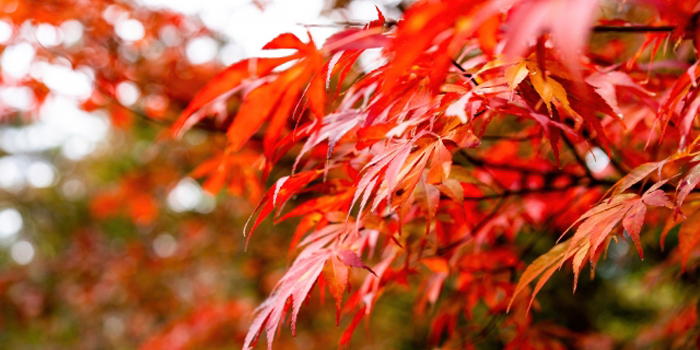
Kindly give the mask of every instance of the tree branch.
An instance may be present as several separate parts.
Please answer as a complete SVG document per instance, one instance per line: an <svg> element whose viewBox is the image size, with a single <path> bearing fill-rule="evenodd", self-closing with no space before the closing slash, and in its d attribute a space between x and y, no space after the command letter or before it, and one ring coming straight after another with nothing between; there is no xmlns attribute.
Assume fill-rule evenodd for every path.
<svg viewBox="0 0 700 350"><path fill-rule="evenodd" d="M480 221L474 227L471 231L473 233L477 233L491 220L498 214L498 212L504 204L507 198L504 195L489 214ZM474 235L469 235L451 243L444 247L437 249L436 254L438 256L443 255L447 252L472 239Z"/></svg>
<svg viewBox="0 0 700 350"><path fill-rule="evenodd" d="M592 32L597 33L615 32L620 33L636 33L659 32L671 32L675 30L675 26L668 25L664 26L644 25L597 25L591 27ZM312 27L363 27L367 25L367 22L357 21L340 21L335 23L325 24L307 24L297 23L307 28ZM391 28L398 24L398 21L388 20L384 24L385 28Z"/></svg>
<svg viewBox="0 0 700 350"><path fill-rule="evenodd" d="M592 31L595 33L605 33L609 32L624 33L636 33L659 32L671 32L675 30L675 26L662 26L640 25L622 26L602 25L592 26Z"/></svg>
<svg viewBox="0 0 700 350"><path fill-rule="evenodd" d="M575 146L567 136L563 133L562 134L562 138L564 142L568 147L571 151L575 158L577 162L583 169L585 173L588 178L595 179L591 171L588 167L585 161L578 153Z"/></svg>

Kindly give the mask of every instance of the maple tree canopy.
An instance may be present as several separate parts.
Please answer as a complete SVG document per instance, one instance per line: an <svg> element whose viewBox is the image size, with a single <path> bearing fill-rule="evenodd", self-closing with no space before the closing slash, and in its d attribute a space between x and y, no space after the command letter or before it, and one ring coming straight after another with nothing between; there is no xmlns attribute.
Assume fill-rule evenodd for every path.
<svg viewBox="0 0 700 350"><path fill-rule="evenodd" d="M89 217L101 221L125 214L133 227L177 227L184 237L177 245L171 235L157 235L153 243L156 256L180 256L179 270L208 262L206 253L188 253L206 246L218 255L257 261L241 268L249 279L265 280L258 289L269 296L254 310L241 298L199 308L150 334L141 334L144 349L177 348L178 329L187 329L184 346L197 347L243 323L246 331L233 336L246 349L254 348L263 332L270 350L287 319L293 336L312 323L296 324L309 316L302 311L329 292L336 314L323 321L343 328L334 339L318 334L321 349L336 341L343 347L370 341L353 335L360 324L381 316L386 292L412 299L397 326L407 327L406 318L428 320L421 347L474 348L487 343L510 348L610 348L633 339L637 345L688 348L700 345L698 272L700 267L700 165L699 10L697 1L649 0L612 1L584 0L426 0L402 5L402 16L390 19L377 7L376 20L367 23L338 22L338 31L323 42L284 32L262 47L274 56L246 58L227 67L187 62L178 43L150 52L168 27L198 35L216 36L198 22L164 11L141 11L118 1L105 1L93 9L87 2L60 0L50 8L32 8L31 1L20 1L8 16L17 27L26 20L58 25L80 13L89 37L77 47L40 47L35 55L73 68L90 67L96 86L80 104L82 111L109 110L111 121L124 135L136 135L145 122L159 124L144 137L153 147L137 156L140 165L116 178L114 186L90 194ZM589 265L592 279L621 279L622 256L633 256L639 270L627 269L639 288L676 288L670 302L660 304L646 325L625 336L556 316L590 294L573 294L570 304L557 304L555 293L581 289L580 272ZM123 253L109 257L115 262L101 273L112 275L102 288L129 291L145 304L159 296L132 276L161 263L135 242ZM169 218L160 207L165 193L173 211L195 210L171 188L179 181L180 190L202 188L229 206L191 218ZM145 21L142 37L126 45L113 37L116 26L102 14L110 5ZM38 110L50 94L46 83L31 77L12 79L3 76L2 84L31 88ZM88 258L99 240L86 224L72 254ZM142 90L145 98L126 104L124 80ZM357 60L376 52L382 64L365 73ZM276 275L259 265L273 260L285 267ZM144 313L140 322L153 328L157 317ZM73 266L68 252L55 266ZM99 288L76 280L74 290ZM572 282L547 284L552 296L540 294L547 281ZM226 216L231 215L253 214L244 222ZM165 303L153 315L167 314ZM386 336L370 328L373 338ZM248 252L234 252L237 243ZM204 292L187 289L186 296ZM86 292L85 301L98 297Z"/></svg>

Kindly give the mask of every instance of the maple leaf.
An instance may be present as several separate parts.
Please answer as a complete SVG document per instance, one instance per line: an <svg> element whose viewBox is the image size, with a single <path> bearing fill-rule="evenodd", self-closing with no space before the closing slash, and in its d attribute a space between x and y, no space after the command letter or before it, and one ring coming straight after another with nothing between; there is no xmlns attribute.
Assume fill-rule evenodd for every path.
<svg viewBox="0 0 700 350"><path fill-rule="evenodd" d="M261 48L288 56L277 58L248 58L221 70L217 60L195 64L187 55L197 37L224 43L200 21L168 11L137 7L128 1L4 2L0 25L3 72L0 82L0 115L7 124L0 131L2 187L18 199L7 201L26 225L17 234L29 236L12 243L10 258L21 265L20 248L36 247L30 267L9 266L0 276L0 297L10 313L39 326L56 317L44 301L58 302L78 327L104 321L112 290L127 291L134 306L107 318L108 337L134 348L132 341L116 335L121 320L132 325L155 319L149 327L128 327L128 335L146 340L144 347L215 347L233 339L250 349L266 331L269 348L287 320L295 334L300 307L318 287L322 306L327 290L332 297L338 324L348 324L338 343L347 348L360 321L377 316L377 304L387 291L415 296L411 310L418 327L430 326L431 347L456 348L479 342L536 348L614 347L582 328L583 335L545 321L561 305L542 302L541 318L527 314L535 298L556 270L571 262L575 291L583 266L590 262L592 274L612 242L628 236L641 258L651 241L645 236L662 228L661 249L668 232L679 232L678 244L670 254L648 256L644 264L654 263L652 280L669 282L671 292L693 282L692 275L679 279L678 266L692 273L700 261L698 187L700 180L698 123L700 70L690 51L700 48L700 26L697 1L643 0L618 4L593 0L421 0L411 4L383 4L389 11L403 16L389 21L377 7L377 19L367 24L349 21L322 25L338 30L321 45L313 39L283 32ZM198 270L180 268L205 256L209 271L239 271L244 278L268 281L267 258L238 268L238 259L226 259L240 246L228 229L250 210L248 202L258 205L243 228L247 243L266 217L272 216L276 239L258 244L272 265L289 264L265 302L254 313L247 335L228 325L247 312L247 301L183 310L180 296L167 287L174 268L186 279L197 278ZM691 348L697 337L695 299L677 293L673 304L657 305L647 322L658 325L638 338L618 341ZM67 135L57 120L82 129L82 121L63 118L75 109L55 102L65 100L56 69L87 75L89 91L74 104L89 115L106 113L117 132L113 143L99 141L102 135ZM194 204L200 189L190 181L191 214L174 207L184 187L171 188L185 174L202 181L203 190L218 194L215 207ZM532 243L554 231L563 240L527 267L521 260ZM76 137L100 144L86 171L70 153ZM588 288L570 313L595 319L598 308L585 307L587 299L615 302L614 295L594 295L601 291ZM51 169L62 181L47 184L34 162L54 161L53 147L61 146L66 156ZM173 116L179 116L158 140L157 151L142 152L144 139ZM76 231L49 237L50 249L33 245L34 236L55 229ZM29 73L19 76L12 55L25 49ZM208 295L230 295L228 283L206 284ZM131 40L121 34L124 24L143 28L142 38ZM72 292L57 294L41 275L61 276L58 286ZM366 49L379 55L377 67L367 73ZM70 43L73 20L80 22L81 39ZM146 236L123 235L124 225L133 225ZM327 343L327 335L310 331L303 337ZM347 1L336 1L327 11L341 13ZM6 340L15 344L17 336L10 326ZM396 341L396 335L381 335L386 345ZM33 275L28 284L27 273L46 270L54 273ZM87 200L90 215L78 214ZM172 315L174 309L193 316ZM138 91L134 100L124 91ZM605 148L609 159L597 154Z"/></svg>
<svg viewBox="0 0 700 350"><path fill-rule="evenodd" d="M291 324L293 333L295 329L296 319L300 307L319 276L323 272L323 267L331 255L330 250L320 250L297 259L277 285L271 296L256 309L256 315L247 335L243 347L245 349L251 349L257 342L259 336L264 327L267 334L268 349L272 349L273 338L282 319L288 299L292 297L292 315Z"/></svg>
<svg viewBox="0 0 700 350"><path fill-rule="evenodd" d="M324 268L323 276L328 286L329 290L336 301L336 325L338 325L340 320L341 307L343 299L343 295L347 288L348 284L349 267L341 261L338 257L334 256L330 260L326 262L326 266Z"/></svg>
<svg viewBox="0 0 700 350"><path fill-rule="evenodd" d="M696 88L697 84L697 80L700 75L700 65L696 62L676 81L665 101L659 110L658 115L664 123L662 134L665 134L667 128L673 116L677 111L679 104L683 99L688 99L679 112L682 117L680 122L682 126L681 133L680 148L684 147L690 135L690 128L700 106L700 101L697 101L698 88Z"/></svg>
<svg viewBox="0 0 700 350"><path fill-rule="evenodd" d="M573 258L573 267L575 275L574 291L576 289L576 285L580 271L587 257L593 266L600 255L602 244L609 241L609 235L615 227L621 222L626 231L633 241L642 259L643 255L639 234L643 225L647 206L663 206L673 209L673 205L660 188L667 181L662 181L649 188L642 196L630 193L618 194L587 211L571 226L581 223L571 239L555 246L551 250L534 261L526 270L520 280L511 300L511 304L517 295L531 282L539 276L538 282L532 294L530 305L538 292L555 271L561 267L568 259ZM563 232L562 237L567 233Z"/></svg>
<svg viewBox="0 0 700 350"><path fill-rule="evenodd" d="M319 176L323 171L311 170L280 178L270 190L265 194L255 210L244 227L243 231L245 236L248 225L256 213L258 214L248 235L246 247L255 230L265 217L270 214L279 203L280 207L303 187L307 185Z"/></svg>
<svg viewBox="0 0 700 350"><path fill-rule="evenodd" d="M250 165L259 161L259 156L250 152L244 152L233 154L229 152L223 152L202 163L189 174L194 178L207 178L203 185L203 189L213 195L216 195L225 185L231 195L242 196L247 193L248 199L251 203L255 203L259 202L263 194L264 190L258 178L258 171Z"/></svg>
<svg viewBox="0 0 700 350"><path fill-rule="evenodd" d="M342 262L346 265L350 267L359 267L365 269L371 273L376 276L376 273L370 268L362 262L360 258L356 253L351 250L347 249L343 249L338 252L338 256Z"/></svg>
<svg viewBox="0 0 700 350"><path fill-rule="evenodd" d="M301 306L315 284L317 279L322 275L336 301L337 315L339 320L342 296L348 285L348 267L360 267L366 269L376 277L376 273L363 263L355 251L342 248L338 239L346 233L348 226L343 223L329 225L312 233L299 243L303 248L292 265L275 287L269 298L258 307L255 312L255 319L249 330L245 340L243 348L248 349L255 345L264 328L267 335L268 349L272 348L273 339L279 325L282 321L286 312L288 300L291 299L292 312L291 317L291 330L295 334L296 320ZM353 244L357 239L362 240L362 233L358 236L352 235L350 240L344 240L342 244ZM363 233L369 233L366 229Z"/></svg>
<svg viewBox="0 0 700 350"><path fill-rule="evenodd" d="M224 98L229 94L235 92L235 88L239 87L245 79L267 75L275 68L296 58L294 55L280 58L256 58L243 60L230 66L215 77L195 95L187 108L183 111L178 119L171 128L173 135L177 136L190 127L198 122L203 116L202 115L191 119L191 115L213 101L220 98Z"/></svg>
<svg viewBox="0 0 700 350"><path fill-rule="evenodd" d="M529 43L533 42L545 31L549 31L556 47L561 52L565 63L575 68L580 62L580 55L588 38L589 29L592 25L599 5L597 0L568 0L564 1L512 1L516 3L508 20L509 26L508 35L504 52L512 56L519 56L525 51Z"/></svg>
<svg viewBox="0 0 700 350"><path fill-rule="evenodd" d="M693 189L695 189L700 182L700 164L695 164L688 172L679 182L677 186L676 193L676 210L673 217L677 217L680 212L680 209L686 199ZM697 156L692 159L692 162L700 161L700 157Z"/></svg>

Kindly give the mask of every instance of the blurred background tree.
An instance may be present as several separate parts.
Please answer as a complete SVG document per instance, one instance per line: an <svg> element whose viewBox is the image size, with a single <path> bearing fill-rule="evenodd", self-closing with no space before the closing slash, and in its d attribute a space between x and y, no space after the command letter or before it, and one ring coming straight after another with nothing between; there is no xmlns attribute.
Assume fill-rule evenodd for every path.
<svg viewBox="0 0 700 350"><path fill-rule="evenodd" d="M372 19L376 13L373 4L329 4L322 1L163 1L13 0L0 2L0 118L0 342L3 348L132 348L140 346L169 349L213 347L240 348L255 305L267 295L285 267L287 237L263 227L259 233L269 244L252 246L244 253L241 229L263 192L253 154L241 154L234 186L217 196L206 193L190 173L201 159L217 154L224 142L225 124L203 124L177 142L157 138L208 80L227 65L246 57L259 55L264 44L285 30L305 34L305 24L332 24L336 21ZM295 341L287 336L288 348L313 348L335 343L341 331L332 326L333 313L328 312L309 322ZM339 29L333 25L308 28L320 42ZM399 14L397 1L379 5L388 13Z"/></svg>
<svg viewBox="0 0 700 350"><path fill-rule="evenodd" d="M287 267L293 223L263 224L246 252L241 229L272 180L262 184L257 154L243 150L229 161L230 178L205 181L206 169L199 168L201 160L220 155L226 142L224 133L231 118L206 119L177 141L164 136L166 127L171 124L205 83L226 66L243 58L271 54L260 49L281 32L292 32L303 38L308 30L318 44L342 28L345 22L363 23L376 19L376 4L388 19L398 19L409 4L401 1L224 1L7 0L0 2L0 153L0 344L7 349L54 348L117 349L240 348L251 321L253 309L266 298ZM668 235L665 252L648 248L643 262L625 240L611 248L593 280L581 279L576 295L571 294L572 274L557 274L541 293L541 302L533 317L553 324L546 330L579 346L597 348L634 342L659 344L660 349L673 344L673 334L696 326L697 311L688 308L677 310L677 301L697 295L697 260L679 280L678 266L661 264L675 259L676 234ZM351 348L384 349L419 349L439 344L442 334L430 331L430 318L413 318L421 280L408 276L406 286L389 289L371 318L371 326L357 331ZM332 349L353 317L344 317L336 328L332 298L313 297L302 311L295 339L285 328L275 346L280 349ZM471 319L462 321L465 344L478 338L477 348L502 348L497 336L502 319L483 308ZM534 243L530 234L519 236L519 245L530 247L523 259L528 262L550 250L557 230ZM378 66L379 53L366 52L355 67L348 81ZM640 37L612 34L624 47L640 44ZM294 159L284 159L269 179L288 173ZM611 50L608 37L595 39L601 41L600 50ZM644 18L645 13L627 13L627 18ZM223 110L242 101L234 97Z"/></svg>

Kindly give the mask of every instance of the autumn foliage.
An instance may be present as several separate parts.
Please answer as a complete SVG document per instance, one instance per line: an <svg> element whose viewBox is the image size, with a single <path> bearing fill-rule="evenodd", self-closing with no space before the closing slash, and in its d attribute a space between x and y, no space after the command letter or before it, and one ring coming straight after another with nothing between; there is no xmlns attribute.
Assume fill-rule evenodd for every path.
<svg viewBox="0 0 700 350"><path fill-rule="evenodd" d="M109 110L112 124L128 135L149 130L144 138L153 145L136 166L113 178L111 185L91 193L84 216L102 223L122 216L134 230L145 227L180 231L177 255L164 263L146 252L140 237L125 237L125 248L98 261L89 251L107 248L99 229L88 225L78 228L68 253L56 256L46 273L83 271L60 282L88 291L101 283L126 292L128 303L154 309L133 314L150 331L130 330L142 340L142 349L193 348L236 345L251 349L265 333L267 348L294 347L287 333L307 332L316 313L337 333L308 332L318 348L364 346L386 335L368 325L385 316L387 299L408 300L396 327L415 327L403 348L611 348L628 341L640 346L687 348L699 346L700 196L700 121L698 5L693 1L648 0L602 2L591 0L522 0L418 1L406 6L401 18L388 18L377 8L377 19L368 23L340 22L336 33L323 42L283 32L263 47L275 57L249 57L226 67L190 64L177 46L166 47L157 60L140 57L125 63L102 13L110 5L140 16L147 25L143 38L129 46L147 50L164 26L186 27L189 33L213 35L199 24L167 11L140 12L120 2L101 1L97 7L65 0L39 11L23 1L10 17L15 24L28 20L57 24L80 13L90 34L81 47L37 50L47 61L67 57L72 67L91 66L95 73L95 90L80 106L85 110ZM165 281L178 273L193 281L200 278L193 266L222 264L223 256L234 256L244 279L261 281L256 292L269 295L254 308L249 299L220 285L216 297L196 288L186 292L207 299L170 314L167 305L178 304L176 294L156 291L161 282L142 282L146 269ZM600 280L623 280L636 291L662 290L671 302L651 305L644 322L621 336L602 321L617 309L605 310L604 303L623 304ZM222 204L210 213L170 218L162 199L186 175L195 179ZM120 102L114 86L125 79L142 88L146 97L131 108ZM380 52L385 64L365 73L358 61L367 52ZM47 90L39 81L27 79L2 83L31 86L40 107ZM14 271L0 281L0 289L29 277ZM74 261L81 254L102 273ZM88 296L71 303L95 303ZM200 141L182 143L193 133ZM210 284L226 283L224 274ZM591 277L579 278L586 267ZM398 346L377 342L379 348Z"/></svg>

